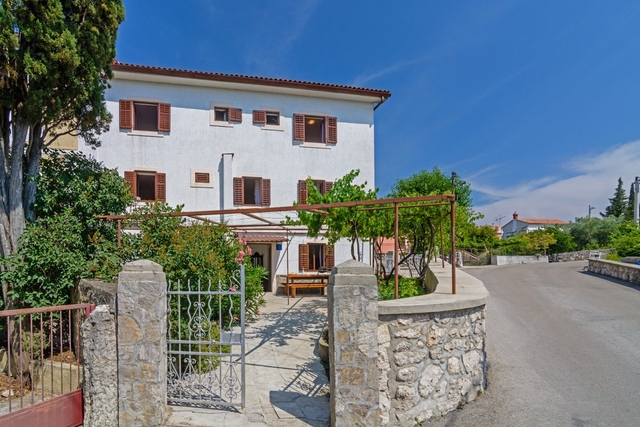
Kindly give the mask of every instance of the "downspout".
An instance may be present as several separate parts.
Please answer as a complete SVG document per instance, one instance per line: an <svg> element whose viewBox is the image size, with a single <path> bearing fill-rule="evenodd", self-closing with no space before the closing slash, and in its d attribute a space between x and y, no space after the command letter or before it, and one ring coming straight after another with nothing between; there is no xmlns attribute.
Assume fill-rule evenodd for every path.
<svg viewBox="0 0 640 427"><path fill-rule="evenodd" d="M375 111L379 107L390 97L388 96L383 96L379 102L375 105L373 110Z"/></svg>

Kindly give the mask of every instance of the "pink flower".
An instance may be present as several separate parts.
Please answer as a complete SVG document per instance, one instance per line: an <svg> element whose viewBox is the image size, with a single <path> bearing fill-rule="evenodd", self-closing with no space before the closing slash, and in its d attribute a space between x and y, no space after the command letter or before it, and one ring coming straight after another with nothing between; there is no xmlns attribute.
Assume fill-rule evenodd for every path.
<svg viewBox="0 0 640 427"><path fill-rule="evenodd" d="M260 315L260 310L257 310L257 315Z"/></svg>
<svg viewBox="0 0 640 427"><path fill-rule="evenodd" d="M230 291L235 292L236 290L237 289L235 285L231 287L230 290Z"/></svg>
<svg viewBox="0 0 640 427"><path fill-rule="evenodd" d="M238 317L234 317L233 320L235 322L239 321L238 320Z"/></svg>

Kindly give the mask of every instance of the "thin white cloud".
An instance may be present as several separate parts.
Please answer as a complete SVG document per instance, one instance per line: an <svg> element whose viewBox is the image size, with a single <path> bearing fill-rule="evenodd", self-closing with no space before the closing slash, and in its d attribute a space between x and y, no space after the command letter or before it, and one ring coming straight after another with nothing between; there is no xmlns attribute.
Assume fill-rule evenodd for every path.
<svg viewBox="0 0 640 427"><path fill-rule="evenodd" d="M608 148L604 152L589 156L581 155L567 161L563 169L572 176L560 179L547 177L515 185L501 187L484 184L480 181L472 180L472 189L490 197L495 201L474 208L486 216L480 223L486 224L497 223L496 219L504 215L508 217L501 224L506 223L514 212L525 218L555 218L569 221L579 217L587 216L589 205L597 207L592 215L603 212L609 203L608 198L612 197L619 177L623 179L626 192L635 176L640 176L640 140Z"/></svg>
<svg viewBox="0 0 640 427"><path fill-rule="evenodd" d="M362 86L367 84L370 82L386 75L394 73L404 68L409 66L427 61L430 57L424 56L414 59L401 61L381 69L372 73L365 74L358 76L352 81L351 86Z"/></svg>

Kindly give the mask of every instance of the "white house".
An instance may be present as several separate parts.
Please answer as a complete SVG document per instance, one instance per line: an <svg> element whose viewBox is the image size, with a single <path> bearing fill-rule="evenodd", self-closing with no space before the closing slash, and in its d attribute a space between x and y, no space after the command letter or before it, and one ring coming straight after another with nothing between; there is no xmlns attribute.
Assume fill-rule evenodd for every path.
<svg viewBox="0 0 640 427"><path fill-rule="evenodd" d="M569 224L568 222L556 219L531 219L519 218L519 214L515 213L513 215L513 219L503 226L502 225L503 238L508 238L521 233L527 233L529 232L556 226Z"/></svg>
<svg viewBox="0 0 640 427"><path fill-rule="evenodd" d="M354 169L360 169L360 182L366 181L371 188L374 184L374 110L389 98L390 91L289 80L181 70L117 63L113 65L114 78L105 94L107 107L113 115L111 129L101 137L101 146L96 148L80 143L78 148L109 167L115 167L131 183L135 195L142 201L164 200L171 205L185 204L184 211L207 210L262 206L290 206L296 201L305 203L305 179L310 176L322 192L328 190L334 181ZM294 234L287 251L286 235L274 228L256 229L242 233L270 273L270 281L265 290L277 290L272 285L276 274L291 272L314 271L350 259L350 244L345 241L329 247L323 239L308 239L305 233ZM285 218L282 213L261 214L262 219L278 224ZM246 221L236 215L222 219L236 225ZM363 262L369 262L369 250L365 246Z"/></svg>

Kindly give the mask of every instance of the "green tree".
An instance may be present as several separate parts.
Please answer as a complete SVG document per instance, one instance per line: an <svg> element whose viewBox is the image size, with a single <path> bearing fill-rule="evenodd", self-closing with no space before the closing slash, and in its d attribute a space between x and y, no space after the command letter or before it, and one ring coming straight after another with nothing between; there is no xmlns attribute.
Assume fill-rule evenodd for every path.
<svg viewBox="0 0 640 427"><path fill-rule="evenodd" d="M36 192L35 178L39 172L43 147L63 134L81 135L89 144L97 144L97 136L107 129L111 117L105 106L104 92L112 75L111 66L114 58L116 34L120 23L125 17L121 0L88 1L36 0L5 0L0 3L0 248L2 257L16 252L28 218L36 219L32 208ZM3 284L4 298L9 289Z"/></svg>
<svg viewBox="0 0 640 427"><path fill-rule="evenodd" d="M120 258L115 242L117 238L115 224L97 219L98 215L115 215L124 213L133 201L129 185L116 171L78 153L63 153L50 151L42 163L41 173L37 180L39 190L34 208L36 220L28 224L17 253L3 259L5 269L0 275L4 283L12 283L12 288L7 290L15 305L33 307L64 304L69 301L69 291L83 277L102 277L113 278L120 270Z"/></svg>
<svg viewBox="0 0 640 427"><path fill-rule="evenodd" d="M441 226L445 236L450 236L450 214L449 207L443 206L434 206L402 209L399 221L400 234L408 239L410 250L401 256L401 262L410 261L417 272L423 286L424 286L428 269L428 261L432 258L436 243L436 238L439 234ZM422 170L405 179L400 179L395 183L389 196L392 198L452 194L452 179L435 166L431 171ZM455 180L456 210L456 239L476 228L474 221L482 217L472 210L471 188L469 184L460 180ZM450 249L449 239L445 237L445 248L441 249L443 253Z"/></svg>
<svg viewBox="0 0 640 427"><path fill-rule="evenodd" d="M565 231L560 227L552 227L545 230L557 241L549 246L549 253L558 253L571 252L575 250L577 246L571 234Z"/></svg>
<svg viewBox="0 0 640 427"><path fill-rule="evenodd" d="M605 248L610 244L612 235L617 229L621 222L621 219L614 216L599 218L594 217L588 218L589 217L576 218L575 222L571 224L567 227L577 246L578 251L579 250Z"/></svg>
<svg viewBox="0 0 640 427"><path fill-rule="evenodd" d="M471 228L457 243L458 247L468 249L481 250L485 251L496 247L500 245L500 239L496 233L496 231L492 226L486 225Z"/></svg>
<svg viewBox="0 0 640 427"><path fill-rule="evenodd" d="M361 240L377 237L373 222L374 216L358 207L349 208L336 208L328 209L323 213L299 211L297 221L287 217L288 224L301 224L307 226L309 237L317 237L322 232L330 244L334 244L343 237L351 242L351 255L354 260L361 258ZM307 204L322 204L368 200L376 200L376 190L367 190L367 182L358 185L352 182L359 176L360 170L352 170L343 177L335 181L332 187L327 193L323 194L318 190L311 178L307 179ZM322 231L325 226L327 231Z"/></svg>
<svg viewBox="0 0 640 427"><path fill-rule="evenodd" d="M632 183L630 188L628 200L626 204L624 215L625 220L633 221L634 217L634 210L635 196L635 192L634 183Z"/></svg>
<svg viewBox="0 0 640 427"><path fill-rule="evenodd" d="M623 188L623 181L619 177L618 182L613 198L609 198L610 204L606 209L604 213L601 213L601 216L606 217L610 217L612 216L617 218L622 216L625 212L627 207L627 197L624 189Z"/></svg>
<svg viewBox="0 0 640 427"><path fill-rule="evenodd" d="M617 254L621 257L632 256L640 256L640 228L635 224L626 221L621 224L613 235L611 241L612 245L616 250Z"/></svg>

